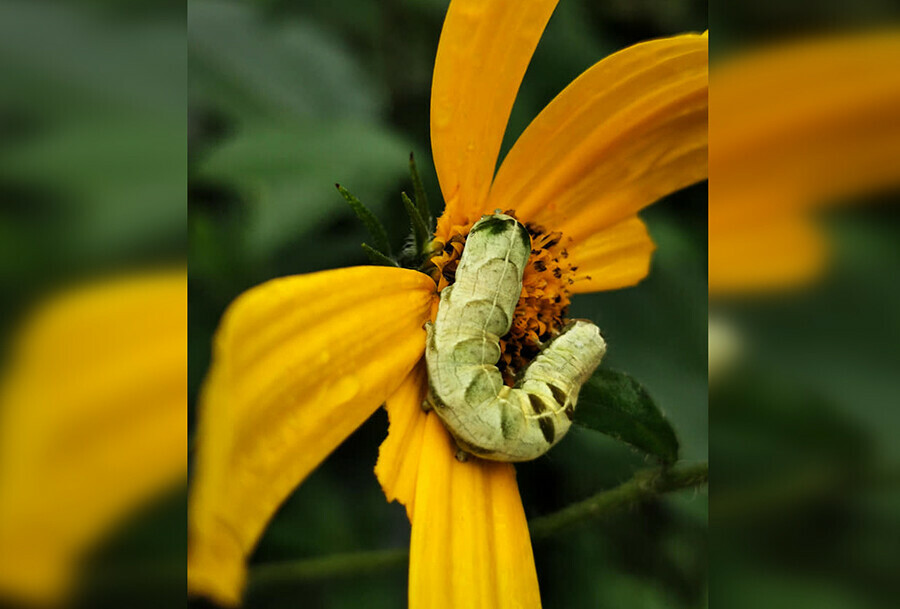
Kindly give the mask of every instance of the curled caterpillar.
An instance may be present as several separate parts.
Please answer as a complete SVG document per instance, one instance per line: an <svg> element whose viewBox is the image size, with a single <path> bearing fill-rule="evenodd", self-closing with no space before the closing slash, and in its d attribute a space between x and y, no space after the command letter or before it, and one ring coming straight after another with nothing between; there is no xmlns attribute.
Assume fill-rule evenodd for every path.
<svg viewBox="0 0 900 609"><path fill-rule="evenodd" d="M531 252L531 240L526 228L511 216L497 213L480 218L471 229L456 273L455 283L441 291L436 322L427 324L426 359L430 385L428 403L440 417L463 451L483 458L500 461L525 461L539 457L561 439L569 429L580 389L599 364L607 348L597 326L585 320L574 320L549 342L519 376L514 388L505 385L497 365L501 355L499 340L510 330L516 305L521 294L523 272Z"/></svg>

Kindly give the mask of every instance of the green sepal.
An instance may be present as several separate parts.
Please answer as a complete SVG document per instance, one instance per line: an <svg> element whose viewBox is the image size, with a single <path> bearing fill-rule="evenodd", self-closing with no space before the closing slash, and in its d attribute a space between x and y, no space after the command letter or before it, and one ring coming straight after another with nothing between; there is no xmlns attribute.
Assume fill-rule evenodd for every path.
<svg viewBox="0 0 900 609"><path fill-rule="evenodd" d="M367 255L372 265L398 267L398 263L392 258L385 255L381 252L366 243L362 243L361 246Z"/></svg>
<svg viewBox="0 0 900 609"><path fill-rule="evenodd" d="M389 260L392 253L386 230L374 214L358 199L339 184L334 184L342 196L350 206L360 221L363 223L370 234L374 243L374 248L364 244L364 248L373 249Z"/></svg>
<svg viewBox="0 0 900 609"><path fill-rule="evenodd" d="M417 256L421 256L429 239L430 232L425 222L416 206L409 198L405 192L401 192L401 198L411 221L412 231Z"/></svg>
<svg viewBox="0 0 900 609"><path fill-rule="evenodd" d="M584 427L604 434L631 445L667 463L675 462L678 458L679 444L673 429L647 391L636 379L624 373L608 369L598 369L582 387L574 415L574 422Z"/></svg>
<svg viewBox="0 0 900 609"><path fill-rule="evenodd" d="M410 153L409 160L409 168L411 179L413 186L414 198L419 214L426 228L426 233L429 234L433 231L433 221L428 201L415 161L413 153Z"/></svg>

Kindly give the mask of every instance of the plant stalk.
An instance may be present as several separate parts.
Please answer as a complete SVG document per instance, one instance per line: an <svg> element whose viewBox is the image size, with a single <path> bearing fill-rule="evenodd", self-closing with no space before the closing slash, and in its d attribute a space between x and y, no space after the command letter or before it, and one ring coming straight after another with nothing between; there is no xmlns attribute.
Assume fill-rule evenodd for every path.
<svg viewBox="0 0 900 609"><path fill-rule="evenodd" d="M673 491L702 486L708 482L708 463L693 464L650 469L637 472L631 479L611 489L601 491L588 498L570 505L556 512L529 521L529 529L533 540L538 541L551 537L562 530L583 522L606 515L622 507ZM275 584L319 581L329 579L383 571L406 565L410 556L407 548L392 549L346 553L301 560L259 565L251 568L248 587L259 589Z"/></svg>

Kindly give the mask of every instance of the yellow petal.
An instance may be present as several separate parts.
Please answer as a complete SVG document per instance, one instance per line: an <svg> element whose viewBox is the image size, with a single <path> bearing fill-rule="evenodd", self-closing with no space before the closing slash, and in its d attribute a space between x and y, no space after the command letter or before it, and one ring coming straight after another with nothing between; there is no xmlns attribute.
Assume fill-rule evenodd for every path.
<svg viewBox="0 0 900 609"><path fill-rule="evenodd" d="M187 468L186 422L187 410L187 276L184 270L154 272L100 281L54 297L33 312L17 338L0 389L0 603L14 599L36 603L57 603L65 597L82 557L135 510L185 479Z"/></svg>
<svg viewBox="0 0 900 609"><path fill-rule="evenodd" d="M454 444L435 413L428 413L417 484L410 553L409 592L409 608L523 609L540 607L540 596L528 529L512 465L471 459L464 464L456 460Z"/></svg>
<svg viewBox="0 0 900 609"><path fill-rule="evenodd" d="M423 354L425 336L423 325L429 314L435 285L425 274L397 268L359 267L272 280L243 294L229 307L217 332L213 365L201 396L197 467L190 504L188 577L190 592L207 595L222 603L235 604L239 599L244 577L244 562L271 516L286 496L393 392Z"/></svg>
<svg viewBox="0 0 900 609"><path fill-rule="evenodd" d="M514 208L520 217L563 232L577 241L628 217L667 194L707 177L707 143L708 37L688 34L636 44L604 59L586 71L553 100L520 137L499 170L488 199L480 211Z"/></svg>
<svg viewBox="0 0 900 609"><path fill-rule="evenodd" d="M613 226L595 233L587 239L576 244L569 252L572 263L577 269L574 283L569 290L574 293L581 293L617 289L634 285L648 275L651 258L655 246L644 224L638 217L634 216Z"/></svg>
<svg viewBox="0 0 900 609"><path fill-rule="evenodd" d="M386 406L390 423L388 436L380 447L375 472L388 501L396 500L406 506L408 516L412 521L417 477L425 428L426 415L422 407L427 391L427 372L422 361L409 374L394 394L387 399Z"/></svg>
<svg viewBox="0 0 900 609"><path fill-rule="evenodd" d="M716 295L777 290L809 281L819 275L825 267L827 247L824 237L814 224L812 217L797 216L767 219L758 225L749 226L745 229L718 233L711 232L709 236L709 290L711 295Z"/></svg>
<svg viewBox="0 0 900 609"><path fill-rule="evenodd" d="M462 224L472 211L481 209L491 184L501 143L512 106L524 73L557 0L453 0L448 9L441 35L434 67L431 103L431 136L434 161L451 224Z"/></svg>

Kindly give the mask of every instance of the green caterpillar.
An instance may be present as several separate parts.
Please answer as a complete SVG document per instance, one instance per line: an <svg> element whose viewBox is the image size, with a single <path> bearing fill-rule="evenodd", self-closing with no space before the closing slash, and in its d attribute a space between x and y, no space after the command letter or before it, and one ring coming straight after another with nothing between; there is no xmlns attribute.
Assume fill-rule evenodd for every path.
<svg viewBox="0 0 900 609"><path fill-rule="evenodd" d="M456 274L455 283L442 291L436 321L427 325L426 359L430 384L427 406L432 406L463 451L487 459L510 462L531 460L543 454L562 438L569 429L581 386L591 375L605 354L606 346L597 326L585 320L575 320L545 346L519 377L514 388L506 386L496 365L501 356L499 339L510 330L516 305L521 294L523 272L531 252L531 240L526 228L511 216L497 213L480 218L471 229Z"/></svg>

